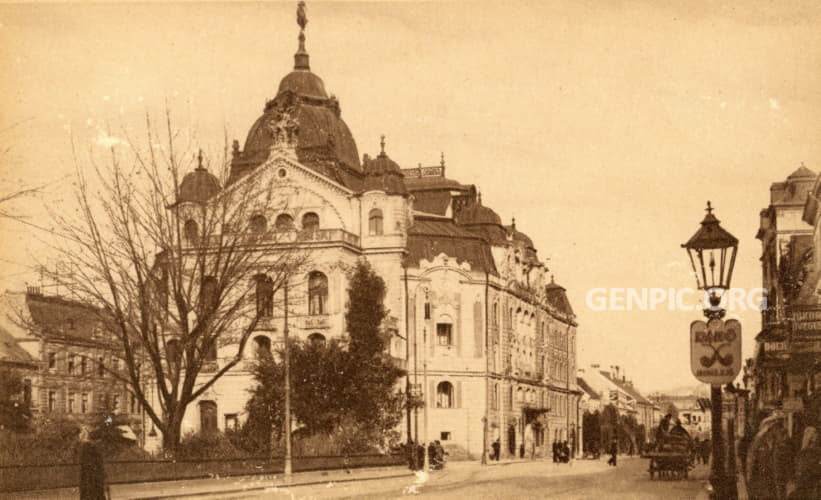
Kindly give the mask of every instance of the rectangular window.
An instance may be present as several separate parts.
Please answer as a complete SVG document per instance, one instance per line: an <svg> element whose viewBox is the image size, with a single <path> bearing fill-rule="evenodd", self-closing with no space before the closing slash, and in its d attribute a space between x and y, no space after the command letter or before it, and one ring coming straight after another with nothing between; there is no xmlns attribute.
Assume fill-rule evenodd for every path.
<svg viewBox="0 0 821 500"><path fill-rule="evenodd" d="M445 323L437 323L437 341L438 345L445 346L452 346L452 325Z"/></svg>
<svg viewBox="0 0 821 500"><path fill-rule="evenodd" d="M87 358L83 355L80 360L80 374L82 375L86 375L87 371Z"/></svg>
<svg viewBox="0 0 821 500"><path fill-rule="evenodd" d="M52 352L48 354L48 367L51 371L56 369L57 361L57 354L54 352Z"/></svg>
<svg viewBox="0 0 821 500"><path fill-rule="evenodd" d="M234 413L235 414L225 414L224 416L225 426L225 430L235 431L239 430L238 420L238 416Z"/></svg>
<svg viewBox="0 0 821 500"><path fill-rule="evenodd" d="M88 411L88 403L89 399L88 397L88 393L82 393L81 396L81 405L80 409L83 414L87 413Z"/></svg>
<svg viewBox="0 0 821 500"><path fill-rule="evenodd" d="M117 412L119 409L119 405L120 399L119 395L113 395L112 400L111 406L112 412Z"/></svg>
<svg viewBox="0 0 821 500"><path fill-rule="evenodd" d="M56 392L52 390L48 391L48 411L51 412L55 411L56 407Z"/></svg>
<svg viewBox="0 0 821 500"><path fill-rule="evenodd" d="M67 371L69 375L73 375L75 370L75 356L70 354L68 354L67 367Z"/></svg>
<svg viewBox="0 0 821 500"><path fill-rule="evenodd" d="M442 431L440 434L440 440L443 441L447 441L451 440L451 432L446 431Z"/></svg>
<svg viewBox="0 0 821 500"><path fill-rule="evenodd" d="M67 412L70 413L74 413L75 411L75 395L73 392L69 392L71 393L68 393L67 404Z"/></svg>
<svg viewBox="0 0 821 500"><path fill-rule="evenodd" d="M98 376L100 377L104 377L105 375L105 366L104 359L101 355L98 360Z"/></svg>

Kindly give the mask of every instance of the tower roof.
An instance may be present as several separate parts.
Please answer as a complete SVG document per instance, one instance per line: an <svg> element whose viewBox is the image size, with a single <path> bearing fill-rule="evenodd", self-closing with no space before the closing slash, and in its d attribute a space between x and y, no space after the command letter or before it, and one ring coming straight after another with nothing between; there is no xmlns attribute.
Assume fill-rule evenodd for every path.
<svg viewBox="0 0 821 500"><path fill-rule="evenodd" d="M186 174L180 184L179 189L178 202L188 202L203 203L215 196L221 190L219 180L204 167L202 161L202 152L200 151L198 157L198 167L192 172Z"/></svg>

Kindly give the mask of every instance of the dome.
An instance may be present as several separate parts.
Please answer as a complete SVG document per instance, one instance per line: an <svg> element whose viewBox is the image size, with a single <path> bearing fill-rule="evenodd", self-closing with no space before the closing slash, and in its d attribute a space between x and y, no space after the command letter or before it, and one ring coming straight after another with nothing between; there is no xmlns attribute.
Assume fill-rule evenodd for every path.
<svg viewBox="0 0 821 500"><path fill-rule="evenodd" d="M201 165L192 172L185 175L179 187L179 191L178 202L187 202L204 203L220 192L220 183L216 176L210 173Z"/></svg>
<svg viewBox="0 0 821 500"><path fill-rule="evenodd" d="M388 194L399 194L404 195L408 193L404 181L404 176L401 172L400 166L388 157L384 151L375 158L371 159L366 155L363 159L362 167L366 176L364 182L362 191L379 190L385 191Z"/></svg>
<svg viewBox="0 0 821 500"><path fill-rule="evenodd" d="M294 70L283 78L280 83L277 94L278 95L284 92L289 91L301 96L317 99L328 99L324 84L320 77L308 70Z"/></svg>
<svg viewBox="0 0 821 500"><path fill-rule="evenodd" d="M514 221L512 225L506 226L508 233L515 242L521 243L526 249L531 250L535 252L535 246L532 240L529 236L524 233L517 230Z"/></svg>
<svg viewBox="0 0 821 500"><path fill-rule="evenodd" d="M457 217L459 223L465 225L490 224L501 226L502 222L498 214L490 208L482 205L478 203L474 203L463 208L458 212Z"/></svg>

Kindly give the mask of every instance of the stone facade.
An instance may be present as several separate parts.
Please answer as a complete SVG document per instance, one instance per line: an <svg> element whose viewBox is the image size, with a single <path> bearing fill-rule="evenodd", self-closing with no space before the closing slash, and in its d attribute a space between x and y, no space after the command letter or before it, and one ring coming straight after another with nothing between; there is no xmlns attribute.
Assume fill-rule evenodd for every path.
<svg viewBox="0 0 821 500"><path fill-rule="evenodd" d="M308 263L289 284L288 325L291 338L345 338L344 316L349 272L358 259L367 259L388 285L385 303L389 316L383 327L391 333L390 354L408 369L409 387L423 398L426 407L403 421L403 434L420 441L439 439L455 457L477 457L499 437L503 455L545 455L553 441L575 441L580 422L576 404L581 394L575 383L577 321L564 289L555 283L546 265L538 259L532 240L512 223L504 226L493 210L482 205L476 186L446 178L444 158L437 166L402 169L386 154L384 139L379 155L358 157L357 146L342 118L338 99L327 94L322 80L311 72L302 34L294 70L283 78L276 96L266 104L262 116L251 128L243 149L236 140L228 183L213 193L213 181L200 169L187 175L180 189L186 193L173 208L185 220L212 196L227 196L240 182L270 187L265 196L276 201L255 215L260 223L282 233L293 233L293 243L309 253ZM205 424L223 429L242 424L249 387L253 385L248 362L230 371L187 410L182 433L197 431ZM283 341L284 305L279 291L271 315L252 336L252 345L271 345ZM213 370L237 351L229 345L219 351ZM259 252L280 252L283 237L268 246L261 241ZM312 291L314 278L325 284L320 299ZM159 447L159 436L150 445Z"/></svg>

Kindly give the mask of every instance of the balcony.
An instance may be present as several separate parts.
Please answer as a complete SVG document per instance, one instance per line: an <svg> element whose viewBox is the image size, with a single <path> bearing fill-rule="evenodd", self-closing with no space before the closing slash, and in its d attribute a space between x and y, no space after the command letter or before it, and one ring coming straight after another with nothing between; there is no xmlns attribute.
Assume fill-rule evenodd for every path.
<svg viewBox="0 0 821 500"><path fill-rule="evenodd" d="M330 328L330 319L329 315L315 315L313 316L307 316L302 319L302 328L307 329L326 329Z"/></svg>
<svg viewBox="0 0 821 500"><path fill-rule="evenodd" d="M225 247L243 242L247 244L273 244L277 245L306 244L340 243L360 248L360 238L356 235L342 229L318 229L305 231L288 230L284 231L268 231L262 234L231 235L223 233L222 235L214 234L207 238L212 247L221 246ZM195 246L187 242L183 243L187 249Z"/></svg>

